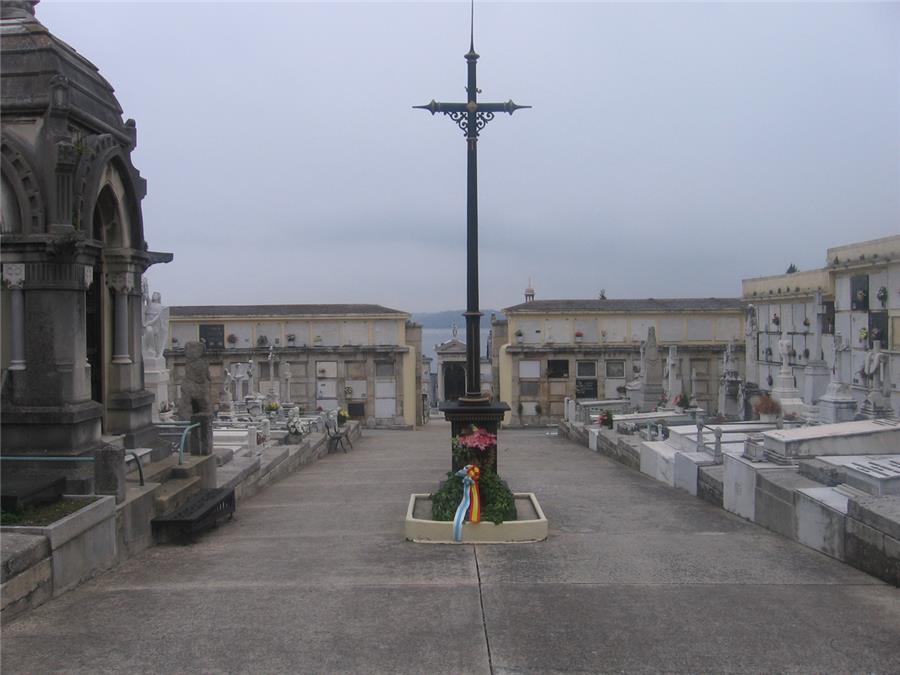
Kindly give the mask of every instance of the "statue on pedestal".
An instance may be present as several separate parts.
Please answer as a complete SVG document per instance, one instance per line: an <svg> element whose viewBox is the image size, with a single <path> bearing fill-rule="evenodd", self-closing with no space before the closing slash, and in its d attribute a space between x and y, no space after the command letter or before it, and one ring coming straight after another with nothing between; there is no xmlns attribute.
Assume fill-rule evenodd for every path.
<svg viewBox="0 0 900 675"><path fill-rule="evenodd" d="M159 364L167 344L169 325L169 308L163 305L161 301L161 294L157 292L149 293L149 285L146 279L142 279L142 297L143 310L142 325L143 329L142 344L142 354L145 361L154 366L158 370L164 369L164 361L160 369Z"/></svg>

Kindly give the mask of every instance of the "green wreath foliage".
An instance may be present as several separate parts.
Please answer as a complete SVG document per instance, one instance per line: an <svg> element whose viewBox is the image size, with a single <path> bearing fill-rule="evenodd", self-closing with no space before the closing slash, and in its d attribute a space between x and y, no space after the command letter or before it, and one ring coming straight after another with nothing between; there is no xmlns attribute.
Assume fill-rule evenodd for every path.
<svg viewBox="0 0 900 675"><path fill-rule="evenodd" d="M478 482L482 506L482 521L499 524L505 521L517 520L514 496L507 484L495 472L488 469L484 469ZM431 495L432 505L432 519L439 521L452 521L463 494L463 479L452 472L447 473L448 478L441 485L438 491Z"/></svg>

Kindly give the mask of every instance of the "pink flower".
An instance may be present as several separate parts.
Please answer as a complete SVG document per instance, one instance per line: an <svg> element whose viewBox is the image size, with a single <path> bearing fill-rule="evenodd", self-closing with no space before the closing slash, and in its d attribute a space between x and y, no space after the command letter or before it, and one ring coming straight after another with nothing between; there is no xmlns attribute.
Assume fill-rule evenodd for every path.
<svg viewBox="0 0 900 675"><path fill-rule="evenodd" d="M497 440L496 434L491 433L484 429L474 428L472 433L465 435L460 435L459 440L459 446L467 448L485 451L492 447L496 446Z"/></svg>

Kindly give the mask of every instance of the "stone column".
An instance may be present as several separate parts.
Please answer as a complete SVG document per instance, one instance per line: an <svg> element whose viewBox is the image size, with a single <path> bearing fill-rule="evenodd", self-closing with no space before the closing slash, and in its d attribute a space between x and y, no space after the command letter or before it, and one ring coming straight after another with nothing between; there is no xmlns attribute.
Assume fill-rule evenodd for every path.
<svg viewBox="0 0 900 675"><path fill-rule="evenodd" d="M9 370L16 371L26 370L25 349L25 323L24 300L24 288L25 268L24 264L5 264L2 269L2 280L4 285L10 289L10 310L11 314L10 347L10 361Z"/></svg>
<svg viewBox="0 0 900 675"><path fill-rule="evenodd" d="M124 449L108 445L94 451L94 466L95 488L96 494L111 495L116 496L116 503L122 503L126 497L126 478Z"/></svg>
<svg viewBox="0 0 900 675"><path fill-rule="evenodd" d="M109 274L109 285L114 293L114 331L112 363L126 365L131 364L132 360L129 353L129 325L128 296L131 290L130 274L120 272Z"/></svg>

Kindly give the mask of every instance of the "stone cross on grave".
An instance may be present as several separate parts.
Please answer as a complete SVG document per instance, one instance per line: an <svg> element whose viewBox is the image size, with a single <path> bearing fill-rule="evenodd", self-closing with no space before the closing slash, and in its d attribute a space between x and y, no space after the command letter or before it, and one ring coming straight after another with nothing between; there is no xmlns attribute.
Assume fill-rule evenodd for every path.
<svg viewBox="0 0 900 675"><path fill-rule="evenodd" d="M276 396L275 387L275 382L276 378L274 358L274 346L270 344L267 359L269 366L269 385L268 398L274 400Z"/></svg>

